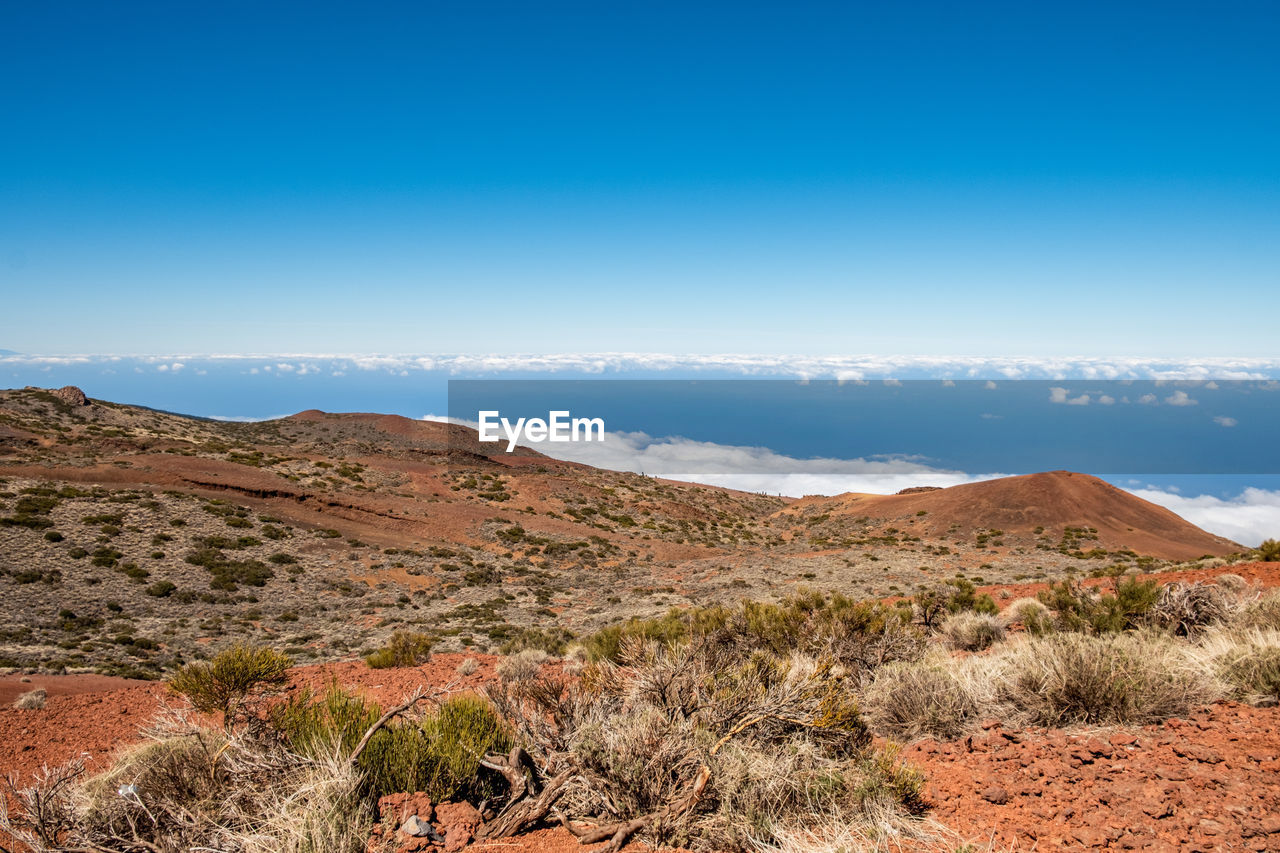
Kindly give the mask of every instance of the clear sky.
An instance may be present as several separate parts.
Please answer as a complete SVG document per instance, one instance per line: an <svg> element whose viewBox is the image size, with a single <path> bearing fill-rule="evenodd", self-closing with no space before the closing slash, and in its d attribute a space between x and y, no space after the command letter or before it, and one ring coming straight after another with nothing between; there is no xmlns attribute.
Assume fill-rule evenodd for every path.
<svg viewBox="0 0 1280 853"><path fill-rule="evenodd" d="M1280 7L1274 2L1163 2L525 3L11 2L0 9L0 348L32 353L471 352L592 351L1172 356L1273 356L1280 290Z"/></svg>

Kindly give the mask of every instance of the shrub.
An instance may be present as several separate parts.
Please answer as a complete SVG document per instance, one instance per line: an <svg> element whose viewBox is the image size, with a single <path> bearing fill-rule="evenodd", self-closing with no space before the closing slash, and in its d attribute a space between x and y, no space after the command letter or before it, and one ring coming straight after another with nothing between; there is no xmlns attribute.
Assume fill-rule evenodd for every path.
<svg viewBox="0 0 1280 853"><path fill-rule="evenodd" d="M653 641L671 645L682 642L688 635L687 616L674 608L663 617L657 620L634 618L621 625L608 626L585 640L585 647L590 660L597 661L609 660L614 661L619 659L624 642L631 640Z"/></svg>
<svg viewBox="0 0 1280 853"><path fill-rule="evenodd" d="M387 644L366 657L365 661L370 668L376 669L418 666L429 661L432 639L425 634L403 631L396 631L390 637Z"/></svg>
<svg viewBox="0 0 1280 853"><path fill-rule="evenodd" d="M618 660L624 647L631 642L654 642L672 648L692 642L703 643L731 659L744 660L759 650L783 657L797 651L831 658L856 674L893 660L917 658L923 650L924 639L910 623L909 611L877 602L856 602L838 593L828 596L814 590L803 590L777 603L743 601L733 608L717 606L670 611L659 620L632 620L624 625L608 628L591 637L584 643L591 661Z"/></svg>
<svg viewBox="0 0 1280 853"><path fill-rule="evenodd" d="M493 798L501 786L489 771L481 771L480 761L487 753L508 751L512 744L510 733L487 700L468 694L448 698L418 722L399 720L373 734L357 762L365 777L361 790L372 798L403 791L424 791L436 802L463 799L480 800ZM305 691L272 711L272 725L285 735L292 747L304 755L317 756L334 752L347 756L382 713L380 706L345 691L334 684L318 699Z"/></svg>
<svg viewBox="0 0 1280 853"><path fill-rule="evenodd" d="M1261 543L1257 551L1258 559L1264 562L1275 562L1280 561L1280 542L1275 539L1269 539Z"/></svg>
<svg viewBox="0 0 1280 853"><path fill-rule="evenodd" d="M1154 581L1144 581L1134 577L1116 579L1113 593L1100 593L1070 580L1051 585L1049 590L1039 595L1040 600L1055 612L1056 626L1062 630L1100 634L1132 629L1140 626L1159 598L1158 584Z"/></svg>
<svg viewBox="0 0 1280 853"><path fill-rule="evenodd" d="M1218 688L1202 669L1195 666L1178 642L1162 635L1138 632L1094 637L1066 632L1024 642L1008 654L996 676L996 699L1007 704L1011 713L1030 723L1052 727L1070 724L1146 724L1184 713L1218 697Z"/></svg>
<svg viewBox="0 0 1280 853"><path fill-rule="evenodd" d="M166 580L159 581L147 587L146 592L149 596L161 598L170 596L177 588L175 583Z"/></svg>
<svg viewBox="0 0 1280 853"><path fill-rule="evenodd" d="M1255 629L1242 631L1220 631L1205 639L1199 651L1226 685L1232 697L1254 703L1280 703L1280 631Z"/></svg>
<svg viewBox="0 0 1280 853"><path fill-rule="evenodd" d="M201 661L184 665L168 683L171 691L187 698L193 708L203 713L220 713L223 717L225 726L229 729L248 715L252 700L284 685L287 680L287 671L293 663L289 657L268 648L239 645L221 652L210 661Z"/></svg>
<svg viewBox="0 0 1280 853"><path fill-rule="evenodd" d="M1280 630L1280 589L1276 589L1262 595L1253 601L1245 605L1239 612L1235 621L1240 627Z"/></svg>
<svg viewBox="0 0 1280 853"><path fill-rule="evenodd" d="M529 680L538 676L542 665L550 658L546 653L538 649L526 649L504 659L496 666L496 673L499 678L505 681L522 681Z"/></svg>
<svg viewBox="0 0 1280 853"><path fill-rule="evenodd" d="M458 666L455 670L457 674L464 676L468 676L476 672L479 668L479 662L473 657L466 657Z"/></svg>
<svg viewBox="0 0 1280 853"><path fill-rule="evenodd" d="M695 844L704 849L743 850L775 845L785 832L823 813L846 823L867 823L870 814L898 826L910 826L910 815L923 808L920 776L898 762L895 753L875 751L844 667L832 656L817 658L792 652L780 655L759 647L806 623L786 604L753 612L720 613L729 625L687 623L689 641L677 643L624 638L615 662L603 659L587 666L580 681L551 672L528 680L507 680L489 689L492 700L531 754L533 768L572 767L577 771L553 778L539 778L543 801L566 813L597 817L621 843L639 829L652 844ZM722 641L726 635L751 639L757 647L745 651ZM732 628L732 620L756 617L755 630Z"/></svg>
<svg viewBox="0 0 1280 853"><path fill-rule="evenodd" d="M942 624L940 631L944 639L951 648L968 651L981 651L1004 639L1004 628L995 616L970 612L961 612L951 616Z"/></svg>
<svg viewBox="0 0 1280 853"><path fill-rule="evenodd" d="M574 638L574 634L567 629L559 627L547 628L532 627L523 629L500 647L500 652L505 655L511 655L529 648L544 651L547 655L559 657L563 655L567 644Z"/></svg>
<svg viewBox="0 0 1280 853"><path fill-rule="evenodd" d="M1053 628L1053 619L1052 612L1043 602L1035 598L1026 597L1016 599L1009 603L1001 613L999 617L1001 622L1006 628L1014 624L1021 624L1030 634L1038 636L1050 632Z"/></svg>
<svg viewBox="0 0 1280 853"><path fill-rule="evenodd" d="M946 739L958 737L968 730L978 719L982 709L968 680L964 678L965 666L946 657L908 663L898 662L876 670L872 680L862 694L863 708L871 725L878 733L908 742L926 735Z"/></svg>
<svg viewBox="0 0 1280 853"><path fill-rule="evenodd" d="M1230 595L1220 586L1195 582L1188 584L1173 582L1160 587L1158 598L1150 613L1151 621L1160 627L1165 628L1180 636L1194 636L1211 625L1227 620L1233 613L1235 605Z"/></svg>
<svg viewBox="0 0 1280 853"><path fill-rule="evenodd" d="M47 698L47 691L43 688L37 688L30 691L25 692L18 696L13 705L14 708L20 710L39 710L44 708Z"/></svg>

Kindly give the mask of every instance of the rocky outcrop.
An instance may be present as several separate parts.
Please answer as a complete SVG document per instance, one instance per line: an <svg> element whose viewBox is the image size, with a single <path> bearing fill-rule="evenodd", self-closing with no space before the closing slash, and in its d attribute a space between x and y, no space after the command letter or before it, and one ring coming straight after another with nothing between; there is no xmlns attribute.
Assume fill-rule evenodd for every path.
<svg viewBox="0 0 1280 853"><path fill-rule="evenodd" d="M78 387L70 385L51 391L52 395L69 405L78 407L89 405L89 401L84 392Z"/></svg>

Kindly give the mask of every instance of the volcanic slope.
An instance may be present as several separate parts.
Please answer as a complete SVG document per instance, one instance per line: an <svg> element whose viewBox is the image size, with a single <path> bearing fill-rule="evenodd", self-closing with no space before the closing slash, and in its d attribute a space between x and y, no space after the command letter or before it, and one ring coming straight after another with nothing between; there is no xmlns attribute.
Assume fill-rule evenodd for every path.
<svg viewBox="0 0 1280 853"><path fill-rule="evenodd" d="M911 489L893 496L852 493L831 497L812 497L795 502L783 512L807 519L826 515L834 526L853 519L864 525L909 524L915 536L940 538L980 538L990 542L1082 550L1128 551L1170 560L1192 560L1206 555L1219 556L1241 551L1241 545L1203 530L1165 508L1143 500L1096 477L1064 470L983 481L940 489Z"/></svg>
<svg viewBox="0 0 1280 853"><path fill-rule="evenodd" d="M1151 572L1173 559L1243 550L1085 475L1037 475L909 495L786 499L591 468L523 451L508 455L462 427L376 414L304 413L264 423L224 423L83 398L69 389L0 391L0 594L8 605L0 616L0 664L151 675L245 638L286 647L301 661L341 659L374 647L399 628L432 634L443 649L484 651L526 643L556 643L632 616L655 617L669 608L783 596L803 584L860 598L897 595L965 573L976 582L1040 581L1120 563Z"/></svg>

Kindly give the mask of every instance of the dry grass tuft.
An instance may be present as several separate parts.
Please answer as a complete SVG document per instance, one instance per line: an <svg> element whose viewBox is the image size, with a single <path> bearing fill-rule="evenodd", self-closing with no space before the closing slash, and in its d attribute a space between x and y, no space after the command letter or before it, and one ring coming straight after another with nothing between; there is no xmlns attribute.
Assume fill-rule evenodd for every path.
<svg viewBox="0 0 1280 853"><path fill-rule="evenodd" d="M935 654L919 662L891 664L878 670L862 695L862 706L874 730L881 734L908 742L926 736L947 739L958 737L973 727L992 700L981 696L981 678L974 682L973 673L983 665L967 661L957 661L945 654Z"/></svg>
<svg viewBox="0 0 1280 853"><path fill-rule="evenodd" d="M881 668L862 692L867 718L879 734L909 740L924 736L954 738L970 730L983 718L998 718L1011 724L1048 726L1145 724L1180 715L1225 695L1221 679L1198 645L1163 633L1142 631L1096 636L1067 632L1006 643L987 655L958 660L939 654L918 662Z"/></svg>
<svg viewBox="0 0 1280 853"><path fill-rule="evenodd" d="M1280 589L1274 589L1245 604L1238 613L1235 621L1238 626L1245 628L1280 630Z"/></svg>
<svg viewBox="0 0 1280 853"><path fill-rule="evenodd" d="M158 720L145 742L125 752L107 772L85 779L79 765L36 784L43 792L22 798L22 814L0 820L0 829L36 852L75 849L122 852L146 849L162 853L204 849L257 853L359 853L364 850L372 818L367 801L359 795L360 775L343 756L335 754L316 759L303 758L255 735L217 731L194 725L179 713Z"/></svg>
<svg viewBox="0 0 1280 853"><path fill-rule="evenodd" d="M1205 637L1196 649L1198 660L1220 678L1231 697L1255 704L1273 705L1280 702L1280 631L1259 629L1219 630Z"/></svg>
<svg viewBox="0 0 1280 853"><path fill-rule="evenodd" d="M1188 654L1187 645L1162 634L1133 632L1122 634L1093 636L1071 633L1054 634L1018 645L998 660L994 675L997 703L1009 709L999 716L1051 727L1078 724L1146 724L1185 713L1220 696L1219 686Z"/></svg>
<svg viewBox="0 0 1280 853"><path fill-rule="evenodd" d="M954 649L973 652L982 651L1003 640L1005 634L1004 627L998 618L991 615L962 611L947 618L940 628L940 633L947 645Z"/></svg>
<svg viewBox="0 0 1280 853"><path fill-rule="evenodd" d="M1052 620L1052 612L1044 603L1035 598L1029 597L1021 597L1010 602L999 615L1000 621L1006 628L1014 624L1021 624L1031 632L1033 626L1050 624Z"/></svg>
<svg viewBox="0 0 1280 853"><path fill-rule="evenodd" d="M503 659L496 667L496 674L503 682L520 681L526 681L537 677L543 664L551 658L546 652L539 649L527 648Z"/></svg>
<svg viewBox="0 0 1280 853"><path fill-rule="evenodd" d="M18 696L13 704L13 708L20 710L40 710L44 708L47 700L47 691L43 688L37 688L30 691L25 692Z"/></svg>

